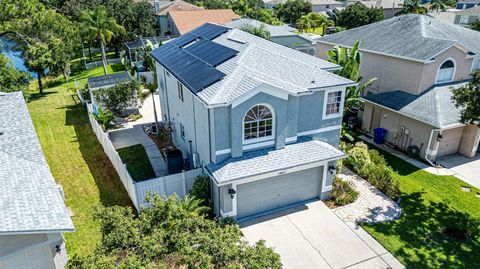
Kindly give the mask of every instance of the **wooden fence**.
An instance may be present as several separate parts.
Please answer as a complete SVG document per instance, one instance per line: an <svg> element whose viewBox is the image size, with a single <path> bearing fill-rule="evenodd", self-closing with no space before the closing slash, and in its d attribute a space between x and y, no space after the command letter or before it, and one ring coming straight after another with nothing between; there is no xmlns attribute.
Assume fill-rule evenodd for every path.
<svg viewBox="0 0 480 269"><path fill-rule="evenodd" d="M182 198L191 190L196 177L203 174L203 169L199 168L161 177L138 182L134 181L128 172L127 169L110 140L107 133L106 134L92 115L92 105L87 103L88 115L92 128L97 138L118 174L122 183L134 205L138 212L144 204L144 200L147 194L150 193L168 196L175 194Z"/></svg>

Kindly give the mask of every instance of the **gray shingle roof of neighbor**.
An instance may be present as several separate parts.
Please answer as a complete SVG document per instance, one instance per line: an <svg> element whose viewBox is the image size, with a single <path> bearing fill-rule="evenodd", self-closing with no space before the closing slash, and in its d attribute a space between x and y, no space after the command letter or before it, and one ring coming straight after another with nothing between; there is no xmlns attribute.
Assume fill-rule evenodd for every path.
<svg viewBox="0 0 480 269"><path fill-rule="evenodd" d="M299 36L313 42L313 40L306 34L297 34L297 29L287 25L270 25L253 19L247 18L241 18L243 19L236 20L229 23L226 25L238 29L240 29L245 26L250 26L259 27L263 24L270 33L271 37L292 36Z"/></svg>
<svg viewBox="0 0 480 269"><path fill-rule="evenodd" d="M55 182L43 153L25 102L21 92L7 93L0 93L0 150L0 233L10 233L55 232L73 231L74 227L68 210L65 206L61 193Z"/></svg>
<svg viewBox="0 0 480 269"><path fill-rule="evenodd" d="M131 78L130 74L126 71L117 73L113 74L110 74L102 76L90 77L87 79L88 87L91 89L101 88L105 87L109 87L122 83L133 81L132 76Z"/></svg>
<svg viewBox="0 0 480 269"><path fill-rule="evenodd" d="M421 61L427 61L431 60L438 54L455 45L460 46L476 54L480 54L480 32L472 30L427 16L410 14L396 17L334 34L325 36L317 39L317 42L324 42L344 46L351 47L357 40L361 41L359 49L363 50Z"/></svg>
<svg viewBox="0 0 480 269"><path fill-rule="evenodd" d="M304 165L343 158L347 155L338 149L327 143L305 137L300 137L297 143L286 145L285 148L277 150L273 149L263 149L247 152L242 157L236 158L230 158L217 164L210 164L206 167L215 180L220 184L226 183L271 172L275 172Z"/></svg>
<svg viewBox="0 0 480 269"><path fill-rule="evenodd" d="M466 82L457 82L457 83L445 85L435 86L418 95L414 95L403 91L394 91L368 95L362 98L365 100L391 109L410 117L439 128L443 128L450 125L459 124L461 108L456 108L454 103L451 98L453 97L452 88L457 88L466 84Z"/></svg>

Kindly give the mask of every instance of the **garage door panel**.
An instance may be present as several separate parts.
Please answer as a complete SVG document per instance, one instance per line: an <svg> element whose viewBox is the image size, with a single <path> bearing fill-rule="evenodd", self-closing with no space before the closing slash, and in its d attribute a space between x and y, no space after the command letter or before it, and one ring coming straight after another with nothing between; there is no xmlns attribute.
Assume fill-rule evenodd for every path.
<svg viewBox="0 0 480 269"><path fill-rule="evenodd" d="M458 128L447 130L442 132L443 137L440 143L438 150L437 157L439 157L451 154L456 153L458 152L461 140L463 133L463 126L462 128Z"/></svg>
<svg viewBox="0 0 480 269"><path fill-rule="evenodd" d="M261 213L267 211L276 209L307 200L318 198L320 188L322 172L321 167L314 168L263 180L239 185L237 187L237 217L240 218L250 215Z"/></svg>

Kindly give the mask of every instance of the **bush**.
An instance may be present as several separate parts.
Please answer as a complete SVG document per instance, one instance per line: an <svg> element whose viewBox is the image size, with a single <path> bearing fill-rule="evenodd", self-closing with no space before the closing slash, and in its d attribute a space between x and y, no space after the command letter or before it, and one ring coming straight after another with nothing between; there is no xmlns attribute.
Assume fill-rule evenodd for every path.
<svg viewBox="0 0 480 269"><path fill-rule="evenodd" d="M388 165L384 157L376 150L369 150L367 144L359 142L347 151L349 156L344 160L350 169L368 181L378 189L394 200L398 198L400 194L398 181L394 176L393 170Z"/></svg>
<svg viewBox="0 0 480 269"><path fill-rule="evenodd" d="M137 98L137 93L140 88L140 86L137 81L131 81L133 82L119 84L113 87L103 89L94 91L94 95L96 99L102 107L104 107L110 111L116 116L122 116L122 115L126 109L136 106Z"/></svg>
<svg viewBox="0 0 480 269"><path fill-rule="evenodd" d="M341 206L346 205L352 203L357 199L359 194L357 190L355 190L352 183L350 182L345 181L337 177L336 177L333 182L333 188L331 198L331 200L335 206Z"/></svg>
<svg viewBox="0 0 480 269"><path fill-rule="evenodd" d="M202 201L202 205L210 207L212 207L211 202L210 181L209 177L201 175L202 176L197 176L197 177L189 194L193 196Z"/></svg>

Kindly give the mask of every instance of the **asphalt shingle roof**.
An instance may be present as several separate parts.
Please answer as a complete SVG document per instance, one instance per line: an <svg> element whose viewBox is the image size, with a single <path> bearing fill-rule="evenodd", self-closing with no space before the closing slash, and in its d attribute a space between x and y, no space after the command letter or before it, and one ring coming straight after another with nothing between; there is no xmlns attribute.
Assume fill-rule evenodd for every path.
<svg viewBox="0 0 480 269"><path fill-rule="evenodd" d="M480 32L475 31L427 16L410 14L389 19L330 35L325 36L317 39L317 42L324 42L352 47L356 40L361 41L359 49L400 57L423 61L429 61L441 52L455 45L458 45L476 54L480 54Z"/></svg>
<svg viewBox="0 0 480 269"><path fill-rule="evenodd" d="M58 232L74 230L73 224L58 187L55 182L43 153L23 97L22 92L6 93L0 93L0 213L0 233L24 233L53 231Z"/></svg>
<svg viewBox="0 0 480 269"><path fill-rule="evenodd" d="M299 166L323 161L339 159L347 156L343 152L330 145L327 143L302 137L298 142L294 144L286 145L285 148L277 150L273 149L264 149L247 152L240 158L230 158L217 164L209 164L207 168L216 181L221 184L230 182L270 172L280 171Z"/></svg>
<svg viewBox="0 0 480 269"><path fill-rule="evenodd" d="M247 26L259 27L263 24L270 33L271 37L296 36L300 36L304 38L313 42L310 37L306 34L300 34L302 35L297 34L298 29L285 25L270 25L253 19L248 18L244 18L237 20L233 21L227 24L229 26L237 29L241 29L242 27Z"/></svg>
<svg viewBox="0 0 480 269"><path fill-rule="evenodd" d="M350 85L354 82L326 71L338 68L338 66L326 61L258 37L237 29L233 29L212 40L212 41L240 52L236 56L215 67L227 76L196 94L208 105L225 105L230 103L247 92L254 90L256 86L266 83L282 89L292 94L312 91L314 89L344 85Z"/></svg>
<svg viewBox="0 0 480 269"><path fill-rule="evenodd" d="M101 76L91 77L88 78L88 85L90 89L92 89L116 85L120 83L129 82L133 80L132 78L126 70L125 72L123 72Z"/></svg>
<svg viewBox="0 0 480 269"><path fill-rule="evenodd" d="M451 89L465 85L466 81L460 83L438 86L437 86L423 92L422 94L416 95L401 91L386 92L377 94L368 95L362 98L367 101L392 109L412 118L416 119L436 127L440 128L459 123L461 109L455 107L455 105L451 98L453 94Z"/></svg>

